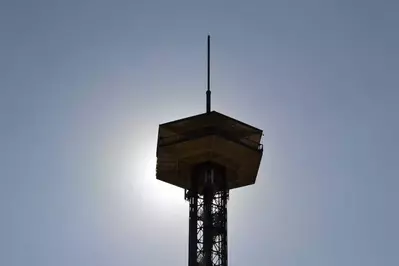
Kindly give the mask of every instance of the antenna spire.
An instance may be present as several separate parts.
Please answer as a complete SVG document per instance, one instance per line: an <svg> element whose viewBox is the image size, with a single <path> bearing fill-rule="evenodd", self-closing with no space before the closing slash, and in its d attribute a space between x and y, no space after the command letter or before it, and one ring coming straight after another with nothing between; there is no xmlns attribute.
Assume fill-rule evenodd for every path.
<svg viewBox="0 0 399 266"><path fill-rule="evenodd" d="M211 99L210 82L210 36L208 33L207 46L207 84L206 101L206 107L207 113L210 113L211 111Z"/></svg>

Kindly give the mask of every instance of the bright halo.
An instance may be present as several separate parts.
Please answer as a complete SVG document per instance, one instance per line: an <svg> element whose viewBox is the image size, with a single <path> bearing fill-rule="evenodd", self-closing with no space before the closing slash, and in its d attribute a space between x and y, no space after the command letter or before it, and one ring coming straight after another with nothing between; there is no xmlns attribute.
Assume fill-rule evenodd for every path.
<svg viewBox="0 0 399 266"><path fill-rule="evenodd" d="M130 170L132 178L132 183L135 195L135 198L139 197L144 210L154 210L161 218L166 219L172 216L170 214L176 214L187 207L184 200L184 190L156 179L156 155L154 141L152 141L152 145L146 145L142 141L143 147L137 147L134 152L134 156L130 156L134 161Z"/></svg>

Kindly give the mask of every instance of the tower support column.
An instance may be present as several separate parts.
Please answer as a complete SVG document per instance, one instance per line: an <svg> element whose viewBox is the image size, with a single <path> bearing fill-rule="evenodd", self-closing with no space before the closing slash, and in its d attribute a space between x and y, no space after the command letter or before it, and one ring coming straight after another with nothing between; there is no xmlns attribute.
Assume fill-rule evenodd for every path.
<svg viewBox="0 0 399 266"><path fill-rule="evenodd" d="M185 198L189 203L189 261L188 266L198 266L197 259L197 235L198 213L198 182L196 182L195 174L191 176L191 189L185 191Z"/></svg>
<svg viewBox="0 0 399 266"><path fill-rule="evenodd" d="M197 166L192 174L191 189L186 191L186 198L189 202L190 206L189 235L189 266L227 266L227 208L228 192L225 175L224 167L210 163L206 163Z"/></svg>
<svg viewBox="0 0 399 266"><path fill-rule="evenodd" d="M206 266L212 266L213 236L214 238L213 222L214 218L213 211L213 204L215 184L214 183L214 169L208 168L205 174L205 184L203 192L204 202L204 212L203 217L204 227L203 231L204 237L204 261Z"/></svg>

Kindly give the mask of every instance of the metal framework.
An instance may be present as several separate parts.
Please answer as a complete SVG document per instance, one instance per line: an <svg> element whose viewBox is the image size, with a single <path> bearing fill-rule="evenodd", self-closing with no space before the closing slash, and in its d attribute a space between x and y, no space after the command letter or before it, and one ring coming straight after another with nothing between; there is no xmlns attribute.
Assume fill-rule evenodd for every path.
<svg viewBox="0 0 399 266"><path fill-rule="evenodd" d="M197 166L191 174L191 184L190 189L185 191L185 199L190 203L189 212L189 257L188 266L227 266L227 203L229 194L225 172L225 167L209 162ZM206 107L206 113L210 115L211 109L210 72L210 37L208 34L207 46L208 50L207 57L207 78Z"/></svg>
<svg viewBox="0 0 399 266"><path fill-rule="evenodd" d="M189 212L189 266L227 266L227 204L229 192L227 186L224 174L223 168L217 169L210 164L206 164L198 167L197 171L192 174L191 190L185 190L185 199L190 203Z"/></svg>
<svg viewBox="0 0 399 266"><path fill-rule="evenodd" d="M185 189L185 198L189 203L189 251L188 266L228 266L227 235L227 204L229 196L229 189L241 187L254 184L262 155L263 148L260 142L263 131L211 110L210 71L210 38L208 34L208 78L206 96L206 113L174 121L160 125L157 149L157 179Z"/></svg>

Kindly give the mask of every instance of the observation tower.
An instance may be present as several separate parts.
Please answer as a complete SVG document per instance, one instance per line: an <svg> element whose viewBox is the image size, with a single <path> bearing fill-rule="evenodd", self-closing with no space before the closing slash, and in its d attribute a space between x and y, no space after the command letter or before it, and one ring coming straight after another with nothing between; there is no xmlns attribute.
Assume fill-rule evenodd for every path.
<svg viewBox="0 0 399 266"><path fill-rule="evenodd" d="M156 179L184 189L185 200L189 201L189 231L188 266L228 266L227 237L227 205L230 190L254 184L257 176L263 152L263 147L261 143L262 130L227 116L215 111L211 111L210 70L210 36L208 35L207 85L206 98L206 112L204 113L170 122L159 125L157 148Z"/></svg>

